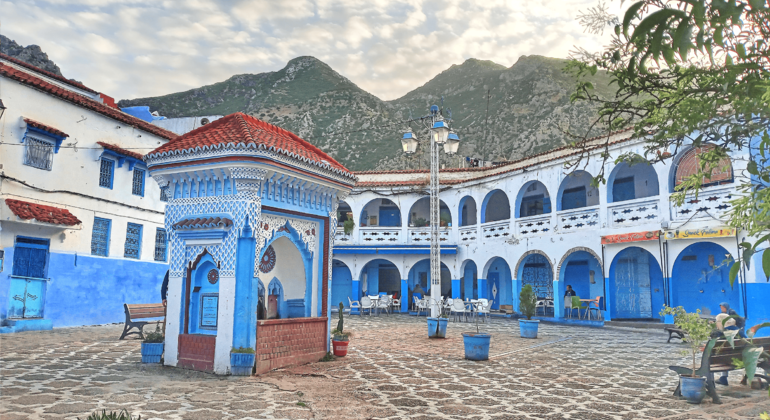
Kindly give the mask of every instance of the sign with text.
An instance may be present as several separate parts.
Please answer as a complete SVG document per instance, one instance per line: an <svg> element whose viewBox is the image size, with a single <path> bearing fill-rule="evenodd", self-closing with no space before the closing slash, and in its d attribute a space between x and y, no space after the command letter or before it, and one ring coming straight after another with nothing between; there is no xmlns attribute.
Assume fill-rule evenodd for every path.
<svg viewBox="0 0 770 420"><path fill-rule="evenodd" d="M218 309L218 295L214 294L206 294L201 297L201 318L200 325L204 328L214 329L217 327Z"/></svg>
<svg viewBox="0 0 770 420"><path fill-rule="evenodd" d="M646 231L644 232L639 232L622 234L602 236L601 241L603 245L609 244L613 244L633 242L655 240L659 239L660 235L660 231Z"/></svg>
<svg viewBox="0 0 770 420"><path fill-rule="evenodd" d="M669 240L676 239L690 239L705 238L728 237L734 237L736 234L736 229L732 228L703 228L699 229L682 229L670 230L665 232L665 239Z"/></svg>

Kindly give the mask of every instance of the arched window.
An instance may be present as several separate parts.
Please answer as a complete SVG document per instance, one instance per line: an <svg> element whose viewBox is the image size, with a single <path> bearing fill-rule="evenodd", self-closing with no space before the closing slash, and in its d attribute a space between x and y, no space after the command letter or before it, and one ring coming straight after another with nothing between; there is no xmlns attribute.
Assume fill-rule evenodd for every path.
<svg viewBox="0 0 770 420"><path fill-rule="evenodd" d="M551 205L550 196L544 184L538 181L529 181L522 186L517 196L517 200L516 217L527 217L551 213Z"/></svg>
<svg viewBox="0 0 770 420"><path fill-rule="evenodd" d="M415 202L410 209L409 216L409 227L424 227L430 225L430 197L424 197ZM439 207L440 227L446 227L451 226L452 220L451 214L447 205L440 199Z"/></svg>
<svg viewBox="0 0 770 420"><path fill-rule="evenodd" d="M339 202L338 210L339 216L337 222L337 226L344 226L344 222L347 220L354 220L353 213L351 207L344 201Z"/></svg>
<svg viewBox="0 0 770 420"><path fill-rule="evenodd" d="M701 167L700 155L714 150L716 146L711 144L707 144L700 147L692 147L674 157L674 163L671 170L672 175L670 181L670 192L676 192L675 188L685 180L699 171ZM711 178L702 178L702 187L712 186L721 184L732 183L734 178L731 161L728 157L724 157L715 165L711 165L713 169L707 168L703 171L708 174L711 169Z"/></svg>
<svg viewBox="0 0 770 420"><path fill-rule="evenodd" d="M361 227L373 226L392 227L397 227L401 226L401 219L400 210L397 204L388 199L382 198L377 198L369 202L362 210L359 225Z"/></svg>
<svg viewBox="0 0 770 420"><path fill-rule="evenodd" d="M598 188L591 186L592 177L588 172L582 171L575 171L567 176L561 183L557 197L557 211L568 210L592 206L599 205L599 192Z"/></svg>
<svg viewBox="0 0 770 420"><path fill-rule="evenodd" d="M506 193L498 189L492 191L487 194L482 204L482 209L481 214L482 218L481 223L487 223L497 221L510 219L510 203L506 194Z"/></svg>
<svg viewBox="0 0 770 420"><path fill-rule="evenodd" d="M631 165L625 162L616 166L613 170L608 180L608 203L619 202L641 198L655 196L659 195L659 187L657 174L652 165L645 163L638 163Z"/></svg>
<svg viewBox="0 0 770 420"><path fill-rule="evenodd" d="M467 196L462 198L459 204L459 212L460 226L468 226L477 224L477 213L476 202L471 196Z"/></svg>

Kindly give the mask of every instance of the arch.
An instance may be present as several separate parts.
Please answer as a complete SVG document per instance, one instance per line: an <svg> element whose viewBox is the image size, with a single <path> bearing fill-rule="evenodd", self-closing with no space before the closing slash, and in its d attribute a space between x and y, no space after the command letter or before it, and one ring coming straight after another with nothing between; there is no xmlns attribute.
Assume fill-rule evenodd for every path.
<svg viewBox="0 0 770 420"><path fill-rule="evenodd" d="M359 275L359 279L361 279L361 289L363 294L374 295L382 293L391 294L394 292L401 294L401 282L402 276L396 264L386 259L381 258L377 258L369 261L363 266Z"/></svg>
<svg viewBox="0 0 770 420"><path fill-rule="evenodd" d="M537 252L528 252L522 257L517 265L517 278L523 286L528 284L532 286L536 296L540 299L554 299L553 282L554 274L552 265L548 257L542 252Z"/></svg>
<svg viewBox="0 0 770 420"><path fill-rule="evenodd" d="M332 265L331 308L333 309L338 308L340 302L342 302L345 307L349 307L349 300L358 300L358 298L353 296L352 276L352 272L348 266L343 262L333 258Z"/></svg>
<svg viewBox="0 0 770 420"><path fill-rule="evenodd" d="M573 253L581 251L585 252L591 255L598 263L600 267L601 272L601 276L603 277L604 269L602 263L602 258L597 254L590 248L586 247L574 247L567 251L563 256L558 264L556 269L558 276L557 278L561 279L561 270L562 266L565 262Z"/></svg>
<svg viewBox="0 0 770 420"><path fill-rule="evenodd" d="M187 292L189 298L186 313L185 332L193 334L216 335L218 325L219 291L219 268L217 262L205 248L190 266L190 286ZM216 316L212 318L206 317L206 313L211 313L212 308ZM211 276L210 272L215 272L216 276ZM204 312L204 307L210 309Z"/></svg>
<svg viewBox="0 0 770 420"><path fill-rule="evenodd" d="M742 306L739 288L737 284L731 287L729 281L729 271L735 262L730 252L719 244L708 241L692 243L679 253L673 265L671 280L671 306L682 306L689 312L695 312L698 308L703 313L708 315L719 312L719 303L728 302L732 308L739 311Z"/></svg>
<svg viewBox="0 0 770 420"><path fill-rule="evenodd" d="M272 304L277 306L277 318L286 318L307 317L311 316L313 279L312 262L312 254L296 231L287 223L287 229L276 232L272 239L260 250L260 261L264 260L266 252L271 248L273 256L273 265L266 271L259 270L260 279L272 277L267 289L267 298L266 305L267 313L271 314L271 296L277 296ZM272 293L280 290L280 294Z"/></svg>
<svg viewBox="0 0 770 420"><path fill-rule="evenodd" d="M459 227L468 226L477 224L478 220L477 215L477 208L476 203L474 198L470 196L465 196L460 200L459 205Z"/></svg>
<svg viewBox="0 0 770 420"><path fill-rule="evenodd" d="M410 294L409 301L412 302L412 292L419 283L421 287L426 293L426 295L430 296L430 290L432 286L431 282L430 267L430 259L424 259L415 263L410 269L408 275L407 286ZM451 272L447 266L447 265L441 262L441 277L440 284L442 296L451 296Z"/></svg>
<svg viewBox="0 0 770 420"><path fill-rule="evenodd" d="M608 307L612 319L656 319L664 303L664 284L662 272L657 260L650 252L639 247L632 246L624 249L614 257L610 267L608 285L609 298L607 299Z"/></svg>
<svg viewBox="0 0 770 420"><path fill-rule="evenodd" d="M482 203L481 214L481 223L485 223L510 219L510 203L507 194L498 188L489 192L485 197Z"/></svg>
<svg viewBox="0 0 770 420"><path fill-rule="evenodd" d="M630 165L626 162L622 162L615 167L608 178L607 186L607 195L608 203L620 202L646 197L659 196L659 186L657 173L651 164L644 162L635 163ZM639 157L640 160L644 159Z"/></svg>
<svg viewBox="0 0 770 420"><path fill-rule="evenodd" d="M430 197L423 197L416 201L410 208L408 215L408 225L418 227L429 226L430 220ZM439 200L440 223L442 227L445 227L452 224L452 218L450 210L443 200Z"/></svg>
<svg viewBox="0 0 770 420"><path fill-rule="evenodd" d="M376 198L369 201L362 209L360 214L359 223L360 227L374 226L393 227L401 227L401 211L398 205L394 202L388 199L382 198Z"/></svg>
<svg viewBox="0 0 770 420"><path fill-rule="evenodd" d="M668 177L669 191L672 193L676 192L676 186L680 184L683 178L695 174L700 168L700 164L699 155L706 152L713 150L716 146L712 144L705 144L700 147L688 146L674 156ZM704 177L702 187L714 186L734 182L734 174L731 159L728 157L721 159L711 174L711 180Z"/></svg>
<svg viewBox="0 0 770 420"><path fill-rule="evenodd" d="M489 259L485 265L483 271L483 277L486 282L486 290L481 290L485 297L492 300L492 309L499 310L500 305L513 305L513 291L512 274L508 262L502 257L495 256Z"/></svg>
<svg viewBox="0 0 770 420"><path fill-rule="evenodd" d="M583 247L575 247L568 251L561 260L557 268L557 281L554 292L555 302L555 307L557 314L562 314L564 302L560 298L565 295L567 285L571 286L578 297L585 298L595 298L599 296L605 297L605 285L601 261L599 257L594 251L589 248Z"/></svg>
<svg viewBox="0 0 770 420"><path fill-rule="evenodd" d="M460 297L463 299L479 299L479 286L478 269L475 261L468 259L461 264L460 274L462 273L460 280L461 280L460 287Z"/></svg>
<svg viewBox="0 0 770 420"><path fill-rule="evenodd" d="M337 220L337 226L341 227L344 226L344 222L347 220L353 220L355 224L355 218L351 207L348 203L344 201L340 201L337 209L339 216Z"/></svg>
<svg viewBox="0 0 770 420"><path fill-rule="evenodd" d="M547 189L543 183L537 180L533 180L526 183L520 188L516 198L515 213L515 218L533 216L543 214L549 214L551 211L551 203L550 196Z"/></svg>
<svg viewBox="0 0 770 420"><path fill-rule="evenodd" d="M568 210L599 205L599 189L591 185L593 178L590 173L582 170L577 170L567 175L562 181L559 187L556 200L557 211Z"/></svg>
<svg viewBox="0 0 770 420"><path fill-rule="evenodd" d="M518 261L515 267L514 273L518 274L520 271L521 265L527 257L533 254L537 254L541 255L547 259L545 260L550 260L548 256L545 252L538 250L529 250L522 255ZM520 280L518 276L515 279Z"/></svg>

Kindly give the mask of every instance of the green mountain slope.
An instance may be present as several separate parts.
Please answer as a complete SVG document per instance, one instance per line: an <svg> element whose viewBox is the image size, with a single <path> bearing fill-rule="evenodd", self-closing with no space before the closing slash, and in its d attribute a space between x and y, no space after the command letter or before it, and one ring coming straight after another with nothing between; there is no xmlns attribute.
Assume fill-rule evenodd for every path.
<svg viewBox="0 0 770 420"><path fill-rule="evenodd" d="M566 144L568 140L562 129L580 133L586 130L595 111L585 104L569 104L569 98L574 81L562 72L565 60L524 55L510 69L489 61L470 59L460 65L453 65L422 86L395 100L385 102L366 92L322 62L312 57L301 57L291 60L286 67L276 72L236 75L223 82L171 95L120 101L119 106L149 105L152 110L169 117L213 115L242 111L294 132L321 148L352 170L393 169L408 167L428 167L426 152L407 158L400 151L400 138L407 124L398 122L426 115L431 104L440 104L443 97L445 107L451 108L454 128L462 140L459 155L491 160L515 159ZM599 90L609 82L606 76L597 75L593 81ZM443 156L441 160L449 166L457 166L460 159ZM410 125L417 132L422 124L415 122Z"/></svg>

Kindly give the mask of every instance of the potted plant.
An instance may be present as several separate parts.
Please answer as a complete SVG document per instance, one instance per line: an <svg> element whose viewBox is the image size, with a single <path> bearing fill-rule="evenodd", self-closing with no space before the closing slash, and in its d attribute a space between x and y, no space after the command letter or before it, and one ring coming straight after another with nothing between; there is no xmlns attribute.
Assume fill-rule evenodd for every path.
<svg viewBox="0 0 770 420"><path fill-rule="evenodd" d="M687 343L689 347L689 351L683 351L683 354L692 356L692 375L680 375L680 387L681 393L688 403L695 404L699 404L703 399L706 394L706 382L707 378L696 374L697 367L697 356L703 344L711 338L713 327L709 321L700 317L700 309L693 313L687 313L681 305L675 308L664 306L664 308L660 313L661 316L670 315L674 315L674 322L677 327L685 332L685 336L682 340Z"/></svg>
<svg viewBox="0 0 770 420"><path fill-rule="evenodd" d="M442 213L440 216L440 226L443 227L448 227L451 221L451 217L450 215L446 213Z"/></svg>
<svg viewBox="0 0 770 420"><path fill-rule="evenodd" d="M333 353L335 356L342 357L346 356L350 337L353 333L344 331L344 323L343 318L344 306L341 301L339 304L339 320L336 328L332 332L332 341Z"/></svg>
<svg viewBox="0 0 770 420"><path fill-rule="evenodd" d="M353 232L355 225L354 221L352 219L348 219L343 222L343 230L345 235L349 235Z"/></svg>
<svg viewBox="0 0 770 420"><path fill-rule="evenodd" d="M415 227L424 227L428 226L428 221L424 218L421 217L414 220L413 223Z"/></svg>
<svg viewBox="0 0 770 420"><path fill-rule="evenodd" d="M448 322L448 315L445 308L443 308L441 304L438 304L439 316L438 318L430 317L427 318L428 328L428 334L429 338L445 338Z"/></svg>
<svg viewBox="0 0 770 420"><path fill-rule="evenodd" d="M527 284L522 289L520 293L519 308L521 312L527 319L519 319L520 335L523 338L537 338L538 328L540 321L531 319L535 312L537 299L531 285Z"/></svg>
<svg viewBox="0 0 770 420"><path fill-rule="evenodd" d="M230 365L231 363L231 375L236 376L250 376L255 363L255 350L249 347L241 347L235 348L234 346L231 350Z"/></svg>
<svg viewBox="0 0 770 420"><path fill-rule="evenodd" d="M478 317L475 316L476 332L466 332L462 333L463 337L464 345L465 358L469 360L480 361L488 360L491 337L491 335L487 333L481 333L479 330Z"/></svg>
<svg viewBox="0 0 770 420"><path fill-rule="evenodd" d="M160 363L164 348L164 336L160 330L160 326L156 325L156 331L145 334L141 347L142 363Z"/></svg>

